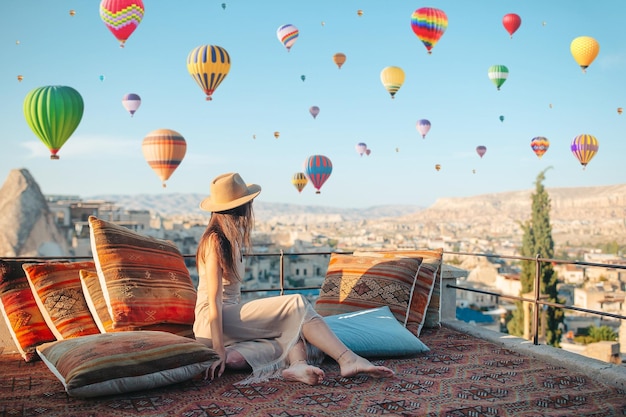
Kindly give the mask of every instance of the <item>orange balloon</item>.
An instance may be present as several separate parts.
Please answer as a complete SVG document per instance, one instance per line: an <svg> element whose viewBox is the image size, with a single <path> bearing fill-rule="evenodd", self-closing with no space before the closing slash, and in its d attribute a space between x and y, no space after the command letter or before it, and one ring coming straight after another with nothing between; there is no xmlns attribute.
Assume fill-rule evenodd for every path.
<svg viewBox="0 0 626 417"><path fill-rule="evenodd" d="M17 78L17 79L20 83L23 79L23 76L22 75L18 75Z"/></svg>
<svg viewBox="0 0 626 417"><path fill-rule="evenodd" d="M339 52L334 54L333 59L334 62L338 67L340 70L342 66L345 63L346 59L346 55L343 53L342 53Z"/></svg>
<svg viewBox="0 0 626 417"><path fill-rule="evenodd" d="M166 129L159 129L149 133L144 138L142 144L142 149L144 157L150 166L161 180L163 187L166 187L165 181L167 181L182 161L186 153L186 142L182 135L174 130Z"/></svg>

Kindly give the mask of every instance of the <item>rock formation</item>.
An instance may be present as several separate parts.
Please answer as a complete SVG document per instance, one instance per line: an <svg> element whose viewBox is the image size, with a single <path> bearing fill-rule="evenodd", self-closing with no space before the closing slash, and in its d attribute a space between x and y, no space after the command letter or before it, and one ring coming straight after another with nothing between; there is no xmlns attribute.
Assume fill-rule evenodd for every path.
<svg viewBox="0 0 626 417"><path fill-rule="evenodd" d="M70 254L67 240L55 222L54 216L49 209L47 202L38 185L27 169L13 169L9 174L0 191L0 257L61 256Z"/></svg>

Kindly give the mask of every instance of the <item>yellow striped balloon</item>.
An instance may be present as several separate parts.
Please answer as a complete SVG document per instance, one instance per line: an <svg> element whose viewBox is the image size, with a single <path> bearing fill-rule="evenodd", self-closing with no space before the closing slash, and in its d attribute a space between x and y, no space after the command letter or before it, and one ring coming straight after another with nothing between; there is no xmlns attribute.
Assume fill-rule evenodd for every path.
<svg viewBox="0 0 626 417"><path fill-rule="evenodd" d="M224 48L213 45L204 45L195 48L188 54L187 61L187 67L188 71L206 95L206 100L212 100L212 94L225 78L229 72L231 63L229 54Z"/></svg>
<svg viewBox="0 0 626 417"><path fill-rule="evenodd" d="M598 140L592 135L586 134L581 134L574 138L571 144L571 150L574 155L580 162L584 169L591 160L596 154L599 148Z"/></svg>
<svg viewBox="0 0 626 417"><path fill-rule="evenodd" d="M388 66L383 69L380 74L381 81L386 90L388 91L392 99L395 98L395 95L399 89L403 84L405 79L405 74L402 68L394 66Z"/></svg>
<svg viewBox="0 0 626 417"><path fill-rule="evenodd" d="M570 47L571 54L582 70L584 74L587 68L594 61L598 54L600 49L599 43L594 38L587 36L581 36L576 38L571 42Z"/></svg>
<svg viewBox="0 0 626 417"><path fill-rule="evenodd" d="M296 172L292 177L291 181L292 183L298 191L300 193L308 183L308 180L306 176L303 172Z"/></svg>
<svg viewBox="0 0 626 417"><path fill-rule="evenodd" d="M145 159L153 170L162 181L162 186L166 187L165 181L167 181L182 161L186 153L186 142L182 135L174 130L166 129L158 129L147 134L143 140L142 145L142 149Z"/></svg>

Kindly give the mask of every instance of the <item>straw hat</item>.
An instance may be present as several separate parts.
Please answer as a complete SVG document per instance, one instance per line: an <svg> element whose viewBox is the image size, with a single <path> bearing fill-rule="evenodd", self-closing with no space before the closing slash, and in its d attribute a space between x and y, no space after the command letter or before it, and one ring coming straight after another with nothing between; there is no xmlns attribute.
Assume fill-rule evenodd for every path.
<svg viewBox="0 0 626 417"><path fill-rule="evenodd" d="M211 183L210 188L210 195L203 200L200 204L200 208L206 211L217 212L226 211L240 206L255 198L261 191L261 187L256 184L246 184L238 173L227 173L216 177Z"/></svg>

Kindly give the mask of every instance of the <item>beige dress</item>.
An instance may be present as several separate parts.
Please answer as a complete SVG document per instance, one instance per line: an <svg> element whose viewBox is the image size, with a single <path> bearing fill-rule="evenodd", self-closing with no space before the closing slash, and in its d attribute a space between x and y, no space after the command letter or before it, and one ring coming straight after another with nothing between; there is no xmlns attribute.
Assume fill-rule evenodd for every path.
<svg viewBox="0 0 626 417"><path fill-rule="evenodd" d="M225 346L235 350L241 354L252 368L252 374L240 383L250 383L263 381L280 376L280 371L288 366L287 355L290 349L302 338L301 331L303 323L319 316L308 301L299 294L263 298L241 303L240 280L223 277L223 334ZM194 332L197 340L212 348L209 318L208 281L206 277L200 277L195 312ZM238 265L240 276L244 276L244 265L243 261Z"/></svg>

